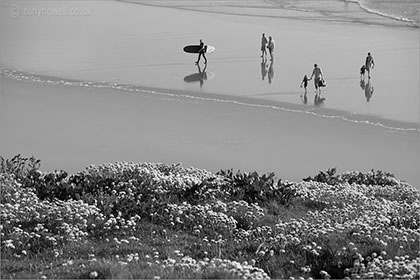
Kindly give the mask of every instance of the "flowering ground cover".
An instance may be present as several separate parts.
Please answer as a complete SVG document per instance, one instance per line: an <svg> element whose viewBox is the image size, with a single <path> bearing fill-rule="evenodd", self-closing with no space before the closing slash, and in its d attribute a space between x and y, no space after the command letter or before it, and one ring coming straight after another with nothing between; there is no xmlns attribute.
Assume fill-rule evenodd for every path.
<svg viewBox="0 0 420 280"><path fill-rule="evenodd" d="M100 279L112 278L127 279L261 279L277 278L314 279L420 279L420 259L419 247L420 237L420 191L382 171L337 173L332 169L296 183L276 180L274 174L238 173L228 170L216 174L196 168L186 168L179 164L173 165L149 163L120 163L91 166L75 174L68 174L64 171L40 172L40 161L33 158L28 159L18 156L8 160L0 158L1 278L77 278Z"/></svg>

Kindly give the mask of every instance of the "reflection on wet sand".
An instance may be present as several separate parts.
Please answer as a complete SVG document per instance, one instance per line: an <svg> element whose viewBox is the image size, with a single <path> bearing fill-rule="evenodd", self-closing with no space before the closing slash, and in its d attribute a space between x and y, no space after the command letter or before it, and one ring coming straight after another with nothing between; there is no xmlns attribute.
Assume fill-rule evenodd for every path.
<svg viewBox="0 0 420 280"><path fill-rule="evenodd" d="M369 102L373 94L374 90L374 88L372 84L372 79L370 78L369 77L366 83L365 78L362 74L361 76L360 81L360 86L363 91L364 91L367 102Z"/></svg>
<svg viewBox="0 0 420 280"><path fill-rule="evenodd" d="M373 94L374 90L374 89L372 85L371 79L369 79L364 88L365 94L365 95L367 102L369 102Z"/></svg>
<svg viewBox="0 0 420 280"><path fill-rule="evenodd" d="M274 68L273 66L274 60L271 60L270 65L268 71L268 81L271 85L273 78L274 80Z"/></svg>
<svg viewBox="0 0 420 280"><path fill-rule="evenodd" d="M267 58L265 58L263 57L261 62L260 64L261 70L261 74L262 80L265 80L265 77L268 76L268 83L271 84L274 78L274 69L273 65L274 61L272 60L271 59L269 66L267 62L268 62Z"/></svg>
<svg viewBox="0 0 420 280"><path fill-rule="evenodd" d="M266 60L263 56L261 63L261 72L262 80L264 80L268 72L267 65L267 58Z"/></svg>
<svg viewBox="0 0 420 280"><path fill-rule="evenodd" d="M206 72L207 67L207 63L205 66L202 71L200 65L197 65L198 71L199 72L195 73L185 76L184 79L185 82L190 83L199 82L201 88L204 84L204 81L208 80L214 77L215 74L211 72Z"/></svg>
<svg viewBox="0 0 420 280"><path fill-rule="evenodd" d="M300 95L302 103L306 105L307 105L308 102L307 93L306 93L302 95Z"/></svg>
<svg viewBox="0 0 420 280"><path fill-rule="evenodd" d="M324 103L325 99L323 96L322 98L320 94L316 94L314 100L314 105L317 107L322 106Z"/></svg>

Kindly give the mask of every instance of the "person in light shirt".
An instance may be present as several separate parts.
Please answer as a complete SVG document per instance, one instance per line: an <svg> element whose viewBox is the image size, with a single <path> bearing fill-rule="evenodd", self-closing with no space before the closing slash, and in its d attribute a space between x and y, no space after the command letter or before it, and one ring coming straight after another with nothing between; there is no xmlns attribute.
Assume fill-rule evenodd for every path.
<svg viewBox="0 0 420 280"><path fill-rule="evenodd" d="M271 60L273 60L273 56L275 45L274 39L270 36L269 35L269 40L267 48L269 49L270 56Z"/></svg>

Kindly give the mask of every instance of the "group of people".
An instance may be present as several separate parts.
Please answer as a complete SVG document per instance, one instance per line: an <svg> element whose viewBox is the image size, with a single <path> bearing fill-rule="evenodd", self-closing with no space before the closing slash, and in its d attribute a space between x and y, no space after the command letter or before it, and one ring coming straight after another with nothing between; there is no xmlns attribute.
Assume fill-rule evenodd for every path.
<svg viewBox="0 0 420 280"><path fill-rule="evenodd" d="M368 54L365 60L365 64L363 65L362 66L360 70L361 79L363 78L364 81L365 77L366 72L368 73L368 77L370 80L371 76L371 74L370 76L371 71L374 67L374 60L370 52L368 52Z"/></svg>
<svg viewBox="0 0 420 280"><path fill-rule="evenodd" d="M315 90L316 97L321 94L321 88L326 86L324 77L321 68L316 64L314 64L314 68L311 76L309 79L305 74L300 86L305 89L305 96L306 98L308 82L314 78L314 82ZM265 63L265 59L268 57L267 50L268 49L270 56L270 60L273 61L274 49L275 44L274 40L270 35L267 41L267 39L264 32L261 39L261 57L263 58L264 68L262 63L262 75L264 79L266 73ZM361 66L360 72L361 82L361 86L364 90L366 88L365 83L365 75L367 71L368 77L368 85L370 85L371 71L375 65L373 57L370 52L369 52L365 60L365 64ZM206 46L201 39L200 42L200 49L198 59L196 62L197 66L199 62L202 55L205 61L204 63L207 64L207 59L205 55L206 51ZM373 87L367 86L369 90L369 94L365 94L370 97L368 98L367 96L368 102L373 92ZM270 79L270 70L268 71L269 77ZM272 62L270 67L272 70ZM268 81L271 82L271 79Z"/></svg>
<svg viewBox="0 0 420 280"><path fill-rule="evenodd" d="M365 60L365 64L361 66L360 73L360 85L362 89L365 93L365 96L368 103L373 95L374 89L371 82L371 71L374 67L375 65L374 60L370 52L369 52ZM365 77L366 75L366 71L368 75L368 78L367 83Z"/></svg>
<svg viewBox="0 0 420 280"><path fill-rule="evenodd" d="M268 41L264 33L262 34L261 45L261 49L262 53L261 57L264 59L265 58L267 58L267 48L269 51L271 61L272 59L273 61L273 56L275 44L274 40L270 35Z"/></svg>
<svg viewBox="0 0 420 280"><path fill-rule="evenodd" d="M308 81L310 81L314 76L314 80L315 92L318 96L321 92L321 87L322 87L326 86L322 71L317 64L314 64L314 68L312 74L310 78L307 77L307 75L304 76L300 86L305 88L305 96L307 93L307 89ZM374 67L375 63L373 57L370 52L369 52L365 60L365 64L361 67L360 71L361 79L361 86L364 90L365 88L365 77L366 71L368 74L368 79L369 79L367 84L370 85L371 71ZM370 97L368 98L367 96L368 102L373 92L373 88L369 86L368 86L370 94L365 94Z"/></svg>

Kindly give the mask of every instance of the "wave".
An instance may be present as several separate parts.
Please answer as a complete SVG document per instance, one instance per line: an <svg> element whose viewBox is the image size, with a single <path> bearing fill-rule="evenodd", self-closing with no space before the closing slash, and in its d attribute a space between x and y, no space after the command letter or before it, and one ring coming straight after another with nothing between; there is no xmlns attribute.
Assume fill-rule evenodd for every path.
<svg viewBox="0 0 420 280"><path fill-rule="evenodd" d="M390 13L371 8L367 6L360 0L315 0L311 1L301 0L254 0L242 1L228 0L224 1L216 0L195 0L175 1L131 0L115 0L120 2L158 7L164 7L184 10L242 16L251 16L269 18L285 18L295 20L313 20L320 21L325 20L329 22L340 22L361 23L379 25L384 25L390 27L400 27L419 28L418 21L403 17L399 17ZM363 18L357 16L353 17L351 13L343 14L346 10L340 10L341 5L335 5L340 2L346 2L356 4L364 11L370 14L390 19L390 21L386 22ZM313 13L320 15L315 17Z"/></svg>
<svg viewBox="0 0 420 280"><path fill-rule="evenodd" d="M192 94L173 92L167 92L163 89L155 89L145 88L140 86L127 84L122 84L102 82L67 80L55 77L41 76L34 73L28 73L4 68L0 68L0 78L2 77L14 80L29 82L47 85L58 86L83 87L113 89L121 91L132 92L155 95L159 96L175 98L175 100L179 100L179 98L184 98L189 100L222 103L229 103L241 106L254 107L266 109L277 110L293 113L305 114L317 117L329 119L336 119L351 123L360 124L383 128L391 131L392 132L413 132L418 133L420 132L420 128L412 128L393 126L387 125L379 121L353 119L345 115L331 114L324 114L310 110L290 108L283 106L268 104L261 104L230 99L198 96Z"/></svg>
<svg viewBox="0 0 420 280"><path fill-rule="evenodd" d="M380 11L379 9L375 9L367 6L366 1L358 0L344 0L345 2L349 2L358 4L362 9L369 13L373 14L392 19L403 22L406 22L412 24L417 27L420 27L420 23L415 20L406 17L400 16L395 15L388 12Z"/></svg>

